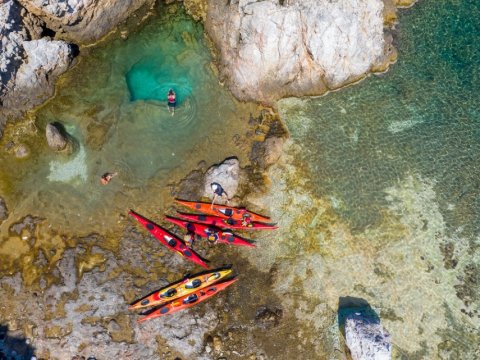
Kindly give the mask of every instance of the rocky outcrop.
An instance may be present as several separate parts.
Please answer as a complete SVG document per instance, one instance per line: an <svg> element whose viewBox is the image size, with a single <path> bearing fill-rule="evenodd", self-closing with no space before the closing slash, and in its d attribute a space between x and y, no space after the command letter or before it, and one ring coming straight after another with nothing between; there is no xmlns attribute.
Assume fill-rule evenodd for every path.
<svg viewBox="0 0 480 360"><path fill-rule="evenodd" d="M58 33L57 36L76 42L91 42L97 40L107 34L115 26L120 22L124 20L133 12L146 3L154 4L154 0L62 0L19 0L22 5L30 12L42 19L46 23L49 28Z"/></svg>
<svg viewBox="0 0 480 360"><path fill-rule="evenodd" d="M205 22L206 30L215 44L219 54L218 63L221 77L225 80L236 97L243 100L270 101L291 95L298 96L320 94L330 89L335 89L361 78L371 71L384 70L387 63L395 58L395 52L384 32L383 0L352 1L348 0L329 1L325 0L272 0L256 1L240 0L224 2L209 1Z"/></svg>
<svg viewBox="0 0 480 360"><path fill-rule="evenodd" d="M345 321L345 331L346 343L350 351L353 360L390 360L392 348L390 334L383 328L378 319L372 319L362 312L357 312L348 315Z"/></svg>
<svg viewBox="0 0 480 360"><path fill-rule="evenodd" d="M4 199L0 197L0 224L5 220L7 219L8 215L8 211Z"/></svg>
<svg viewBox="0 0 480 360"><path fill-rule="evenodd" d="M211 186L211 183L215 182L221 185L225 191L228 195L228 198L231 198L236 195L240 179L241 173L239 162L237 158L231 158L223 161L221 164L210 167L207 171L204 178L204 191L203 196L213 198L213 194Z"/></svg>
<svg viewBox="0 0 480 360"><path fill-rule="evenodd" d="M42 35L44 28L44 23L33 15L28 13L14 0L10 0L0 4L0 35L3 39L0 43L0 104L2 108L0 119L0 132L8 118L14 118L20 116L22 112L39 104L52 95L54 91L53 86L56 79L60 74L67 70L71 63L75 52L71 45L63 41L54 41L49 38L38 38Z"/></svg>
<svg viewBox="0 0 480 360"><path fill-rule="evenodd" d="M58 125L51 123L46 126L46 136L47 142L50 148L56 151L61 151L67 148L68 142L68 138L67 136Z"/></svg>

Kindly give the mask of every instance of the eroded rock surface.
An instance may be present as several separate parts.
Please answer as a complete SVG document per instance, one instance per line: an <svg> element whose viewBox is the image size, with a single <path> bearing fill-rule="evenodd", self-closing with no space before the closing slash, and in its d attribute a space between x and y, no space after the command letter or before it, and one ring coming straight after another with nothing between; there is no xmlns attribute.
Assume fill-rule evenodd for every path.
<svg viewBox="0 0 480 360"><path fill-rule="evenodd" d="M213 198L213 194L211 186L213 182L220 184L228 195L229 199L236 195L241 175L241 171L239 161L237 158L231 158L223 161L221 164L210 167L207 171L205 175L204 182L204 191L203 196Z"/></svg>
<svg viewBox="0 0 480 360"><path fill-rule="evenodd" d="M30 12L43 19L49 28L60 33L59 35L75 42L88 42L97 40L108 33L115 25L124 20L133 12L146 3L153 3L153 0L69 0L65 1L57 0L19 0L22 5Z"/></svg>
<svg viewBox="0 0 480 360"><path fill-rule="evenodd" d="M56 151L64 150L67 146L69 141L67 136L62 130L59 126L53 123L49 123L46 128L46 136L47 142L50 148Z"/></svg>
<svg viewBox="0 0 480 360"><path fill-rule="evenodd" d="M383 1L373 0L357 2L346 0L333 1L321 0L249 1L241 0L226 2L209 2L206 20L206 30L216 45L220 56L220 73L228 83L231 90L239 98L244 100L269 101L290 95L297 96L325 93L328 89L334 89L363 77L368 72L378 69L384 69L390 58L394 57L394 49L385 41L384 30Z"/></svg>

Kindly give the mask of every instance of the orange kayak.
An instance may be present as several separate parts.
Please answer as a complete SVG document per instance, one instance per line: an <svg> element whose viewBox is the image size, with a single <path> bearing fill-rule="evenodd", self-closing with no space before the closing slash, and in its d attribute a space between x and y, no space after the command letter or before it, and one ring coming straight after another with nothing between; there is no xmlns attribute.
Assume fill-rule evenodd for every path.
<svg viewBox="0 0 480 360"><path fill-rule="evenodd" d="M231 218L235 220L243 220L248 219L249 221L264 222L269 222L270 218L259 215L249 211L244 208L238 208L220 205L213 205L213 206L209 203L196 202L180 200L174 200L177 202L193 210L199 211L205 214L214 215L219 216L223 218Z"/></svg>
<svg viewBox="0 0 480 360"><path fill-rule="evenodd" d="M156 306L161 305L189 294L220 281L222 279L232 274L232 269L224 269L222 270L215 270L192 277L188 277L182 280L167 286L137 301L129 306L129 310L139 309L151 306Z"/></svg>
<svg viewBox="0 0 480 360"><path fill-rule="evenodd" d="M211 215L197 214L189 214L177 212L177 216L178 216L189 221L202 224L211 225L221 228L233 229L244 230L260 230L265 229L274 230L278 228L276 225L268 224L257 222L251 222L245 225L243 225L241 220L235 220L231 218L227 219L216 216Z"/></svg>
<svg viewBox="0 0 480 360"><path fill-rule="evenodd" d="M220 283L212 285L202 289L196 291L190 294L166 304L155 310L138 319L138 323L182 310L195 305L209 298L228 287L230 285L234 283L237 279L235 278L230 280Z"/></svg>

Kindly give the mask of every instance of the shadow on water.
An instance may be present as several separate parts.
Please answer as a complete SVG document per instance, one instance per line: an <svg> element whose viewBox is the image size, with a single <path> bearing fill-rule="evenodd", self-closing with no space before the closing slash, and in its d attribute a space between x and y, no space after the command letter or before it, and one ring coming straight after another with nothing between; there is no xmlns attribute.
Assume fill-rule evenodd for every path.
<svg viewBox="0 0 480 360"><path fill-rule="evenodd" d="M0 325L0 360L29 360L33 358L34 352L34 348L27 343L27 339L23 337L12 336L8 334L8 326L4 325Z"/></svg>
<svg viewBox="0 0 480 360"><path fill-rule="evenodd" d="M345 338L345 323L346 319L349 315L356 314L361 314L363 318L369 319L371 323L378 324L380 323L380 318L378 314L371 307L367 301L361 298L347 296L345 297L340 297L339 300L337 313L338 317L338 325L341 332Z"/></svg>

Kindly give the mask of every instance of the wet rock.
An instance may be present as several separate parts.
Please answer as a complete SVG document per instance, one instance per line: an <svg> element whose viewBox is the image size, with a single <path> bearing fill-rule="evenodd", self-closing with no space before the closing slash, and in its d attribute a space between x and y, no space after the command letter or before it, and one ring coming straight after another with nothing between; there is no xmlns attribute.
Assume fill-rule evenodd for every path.
<svg viewBox="0 0 480 360"><path fill-rule="evenodd" d="M350 351L353 360L390 360L392 355L391 352L392 348L390 334L383 327L378 320L370 317L365 313L361 312L358 312L348 315L345 321L345 331L346 343Z"/></svg>
<svg viewBox="0 0 480 360"><path fill-rule="evenodd" d="M239 184L241 173L239 162L237 158L231 158L224 160L221 164L212 166L207 171L204 178L204 183L203 196L213 198L213 192L211 187L211 183L215 182L220 184L228 195L228 198L232 198L236 194Z"/></svg>
<svg viewBox="0 0 480 360"><path fill-rule="evenodd" d="M8 210L5 202L3 198L0 197L0 224L5 220L7 219L8 215Z"/></svg>
<svg viewBox="0 0 480 360"><path fill-rule="evenodd" d="M61 151L67 148L68 142L68 136L64 131L59 125L54 123L51 123L46 126L46 136L47 142L50 148L56 151Z"/></svg>
<svg viewBox="0 0 480 360"><path fill-rule="evenodd" d="M393 55L394 49L385 39L384 33L383 4L382 0L371 0L358 2L344 1L291 0L287 1L266 0L264 1L235 1L219 2L209 1L205 24L206 30L216 45L220 56L220 75L227 81L230 88L236 97L243 100L270 101L291 95L296 96L319 94L359 79L372 69L383 68Z"/></svg>
<svg viewBox="0 0 480 360"><path fill-rule="evenodd" d="M282 154L283 146L285 139L280 137L270 137L262 142L258 142L254 143L250 157L252 161L262 168L266 168L276 163Z"/></svg>
<svg viewBox="0 0 480 360"><path fill-rule="evenodd" d="M270 308L267 306L262 306L257 309L255 317L256 325L263 328L269 328L274 327L278 325L282 317L283 313L282 309L276 308Z"/></svg>

